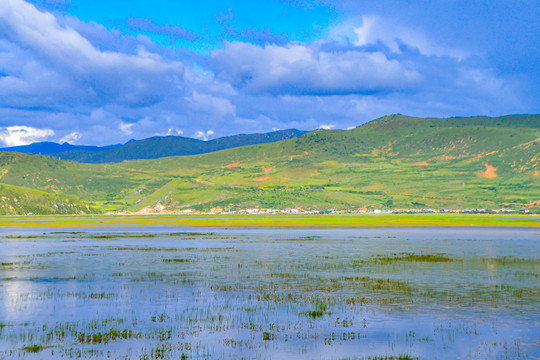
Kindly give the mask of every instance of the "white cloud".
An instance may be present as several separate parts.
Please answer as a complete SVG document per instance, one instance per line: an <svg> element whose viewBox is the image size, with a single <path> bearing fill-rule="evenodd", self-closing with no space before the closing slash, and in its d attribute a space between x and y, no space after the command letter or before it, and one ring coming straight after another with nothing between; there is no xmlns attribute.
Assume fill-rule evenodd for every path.
<svg viewBox="0 0 540 360"><path fill-rule="evenodd" d="M198 112L202 112L218 117L224 117L228 115L236 115L236 108L228 99L214 96L209 94L199 93L198 91L194 90L191 97L185 98L188 102L191 109Z"/></svg>
<svg viewBox="0 0 540 360"><path fill-rule="evenodd" d="M80 139L81 135L81 134L75 131L68 134L60 139L60 143L62 143L66 142L71 144L75 144Z"/></svg>
<svg viewBox="0 0 540 360"><path fill-rule="evenodd" d="M147 51L143 46L139 47L136 54L128 54L112 51L100 51L88 40L70 26L60 24L53 14L39 11L35 6L22 0L0 1L0 33L7 39L29 53L30 61L38 62L40 66L62 78L61 83L70 83L73 92L77 93L76 100L84 102L101 102L108 103L115 102L138 105L155 101L166 95L171 88L176 88L183 74L183 65L179 62L167 62L160 55ZM55 86L55 82L50 83Z"/></svg>
<svg viewBox="0 0 540 360"><path fill-rule="evenodd" d="M197 131L194 136L196 138L203 139L201 140L207 141L209 136L214 135L214 131L213 130L209 130L205 132L203 131Z"/></svg>
<svg viewBox="0 0 540 360"><path fill-rule="evenodd" d="M371 41L373 32L372 28L377 19L373 17L363 16L362 19L362 25L353 29L357 37L355 44L357 46L363 46L369 44Z"/></svg>
<svg viewBox="0 0 540 360"><path fill-rule="evenodd" d="M134 125L134 123L129 123L121 122L119 126L119 129L126 135L131 135L133 132L132 128Z"/></svg>
<svg viewBox="0 0 540 360"><path fill-rule="evenodd" d="M460 60L468 56L466 52L462 50L452 48L441 43L431 39L421 31L408 26L403 26L391 20L377 16L362 16L362 23L360 26L348 24L339 26L334 34L343 34L343 27L352 26L355 36L351 39L354 46L363 46L376 44L381 42L392 51L397 54L401 53L400 48L400 43L416 49L424 55L449 56Z"/></svg>
<svg viewBox="0 0 540 360"><path fill-rule="evenodd" d="M182 135L183 133L183 131L179 129L173 128L169 128L166 133L167 136L174 135Z"/></svg>
<svg viewBox="0 0 540 360"><path fill-rule="evenodd" d="M0 130L0 139L5 145L9 147L14 146L25 145L30 144L34 142L46 140L54 136L54 131L50 129L40 129L27 126L8 126L10 127L5 127Z"/></svg>
<svg viewBox="0 0 540 360"><path fill-rule="evenodd" d="M319 129L329 130L334 128L336 126L333 124L323 124L319 126Z"/></svg>
<svg viewBox="0 0 540 360"><path fill-rule="evenodd" d="M409 70L396 60L387 58L382 52L371 52L355 50L337 51L323 51L318 43L301 44L292 42L285 46L269 45L262 47L247 43L234 42L225 44L224 49L213 51L211 55L218 76L241 88L253 93L264 92L283 94L329 95L353 93L366 93L377 91L400 90L414 88L423 77L414 70Z"/></svg>

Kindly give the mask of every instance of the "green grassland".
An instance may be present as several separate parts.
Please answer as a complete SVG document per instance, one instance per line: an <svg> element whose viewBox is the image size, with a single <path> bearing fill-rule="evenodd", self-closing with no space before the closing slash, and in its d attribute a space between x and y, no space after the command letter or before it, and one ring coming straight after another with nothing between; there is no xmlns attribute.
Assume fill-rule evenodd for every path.
<svg viewBox="0 0 540 360"><path fill-rule="evenodd" d="M160 204L171 210L185 209L206 210L217 207L227 210L250 208L287 208L298 207L317 210L335 209L352 210L360 208L486 208L493 209L526 207L537 212L540 202L540 115L518 115L495 118L482 117L439 119L424 119L394 115L381 118L349 131L316 130L298 138L272 143L248 146L200 155L171 157L98 165L74 163L46 157L15 153L0 153L0 182L67 196L103 211L135 211Z"/></svg>
<svg viewBox="0 0 540 360"><path fill-rule="evenodd" d="M0 184L0 215L35 214L94 214L99 212L85 204L75 202L68 198L41 191L10 185Z"/></svg>
<svg viewBox="0 0 540 360"><path fill-rule="evenodd" d="M330 214L325 215L187 215L182 216L176 215L119 215L109 216L105 215L63 216L0 216L0 228L25 228L122 227L285 227L358 228L383 227L527 227L540 227L540 222L536 216L524 215L465 214Z"/></svg>

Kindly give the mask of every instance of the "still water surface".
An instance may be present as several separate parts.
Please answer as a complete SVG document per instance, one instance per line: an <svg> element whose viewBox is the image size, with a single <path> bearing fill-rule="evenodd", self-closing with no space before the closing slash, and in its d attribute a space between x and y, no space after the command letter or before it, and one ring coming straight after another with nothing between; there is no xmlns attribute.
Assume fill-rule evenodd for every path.
<svg viewBox="0 0 540 360"><path fill-rule="evenodd" d="M134 227L118 229L111 228L44 230L1 230L0 235L0 359L24 358L45 359L49 358L188 359L342 359L405 358L436 359L524 359L540 357L540 233L538 229L249 229L183 229Z"/></svg>

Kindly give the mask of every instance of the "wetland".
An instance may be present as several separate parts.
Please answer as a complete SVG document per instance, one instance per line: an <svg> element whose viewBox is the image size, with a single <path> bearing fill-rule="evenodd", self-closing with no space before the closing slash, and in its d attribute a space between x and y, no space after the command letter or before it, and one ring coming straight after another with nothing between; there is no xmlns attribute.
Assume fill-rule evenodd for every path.
<svg viewBox="0 0 540 360"><path fill-rule="evenodd" d="M58 358L111 359L434 359L527 359L540 357L540 229L532 227L494 228L319 228L236 228L95 226L91 228L0 229L0 359L54 359Z"/></svg>

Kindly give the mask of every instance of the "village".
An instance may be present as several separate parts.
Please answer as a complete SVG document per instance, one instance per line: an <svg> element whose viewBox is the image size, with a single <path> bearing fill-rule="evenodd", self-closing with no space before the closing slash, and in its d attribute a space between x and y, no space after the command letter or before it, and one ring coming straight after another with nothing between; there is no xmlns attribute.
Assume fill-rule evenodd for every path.
<svg viewBox="0 0 540 360"><path fill-rule="evenodd" d="M298 208L272 209L274 208L250 208L235 210L226 210L220 207L216 207L212 208L208 211L202 211L189 208L185 209L168 209L160 203L152 207L146 207L136 212L124 211L107 213L107 215L302 215L325 214L422 214L437 213L472 214L528 214L532 215L540 212L526 208L521 208L517 210L508 208L494 209L448 209L444 208L436 209L427 208L419 209L385 209L363 208L351 210L342 210L332 209L318 210Z"/></svg>

